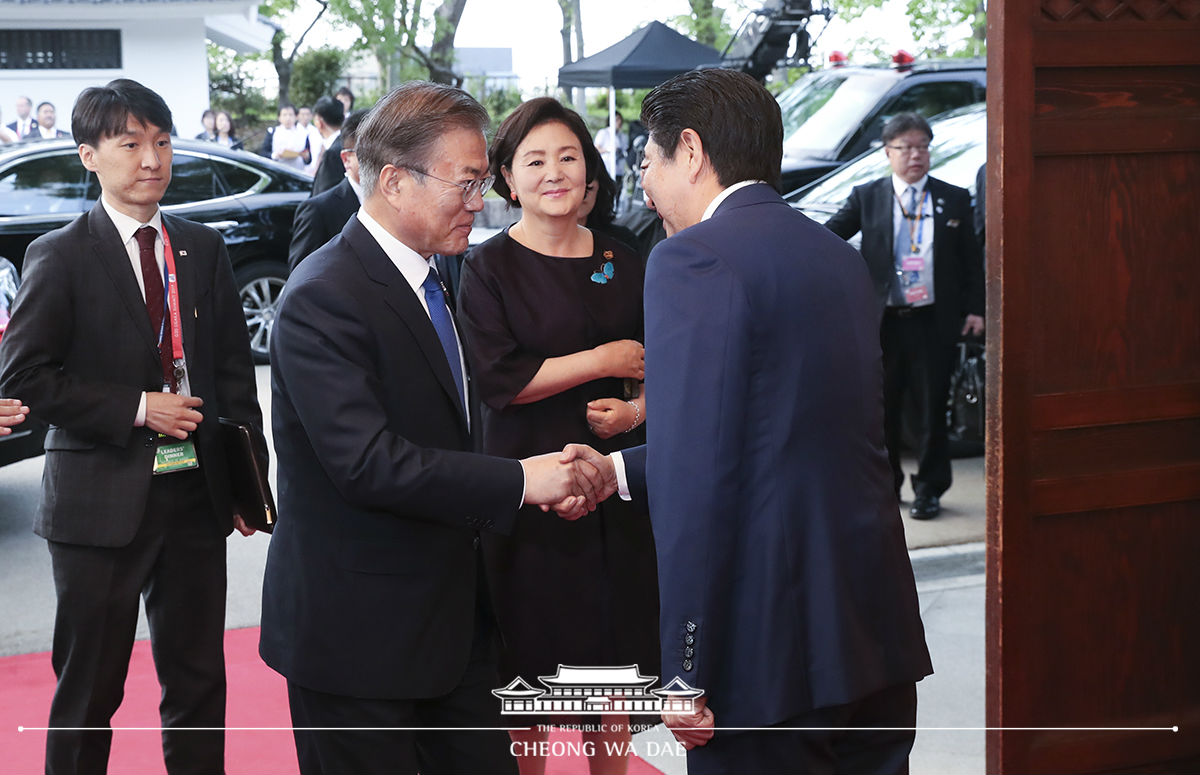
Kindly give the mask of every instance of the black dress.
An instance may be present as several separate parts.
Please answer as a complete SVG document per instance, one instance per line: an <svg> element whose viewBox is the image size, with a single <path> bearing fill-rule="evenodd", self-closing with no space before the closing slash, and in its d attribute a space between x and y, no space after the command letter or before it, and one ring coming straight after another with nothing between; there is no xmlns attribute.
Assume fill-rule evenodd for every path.
<svg viewBox="0 0 1200 775"><path fill-rule="evenodd" d="M643 428L602 441L587 429L586 403L602 397L625 398L625 380L613 378L592 381L534 403L509 405L531 380L546 358L571 354L616 340L642 338L642 264L637 256L616 240L595 232L592 258L558 258L535 253L509 237L506 230L471 251L462 268L458 314L471 362L473 383L482 403L483 452L517 458L560 450L569 442L587 443L603 453L644 443ZM572 523L532 506L522 509L512 535L483 534L484 557L502 637L501 680L506 683L517 676L538 687L538 677L554 675L559 664L574 666L639 666L642 675L657 676L659 663L656 564L649 518L614 495L595 511Z"/></svg>

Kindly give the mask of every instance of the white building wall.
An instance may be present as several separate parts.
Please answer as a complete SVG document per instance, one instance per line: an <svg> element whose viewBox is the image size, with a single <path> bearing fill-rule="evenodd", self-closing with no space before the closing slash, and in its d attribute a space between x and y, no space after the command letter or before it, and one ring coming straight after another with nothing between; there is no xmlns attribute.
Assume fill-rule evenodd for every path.
<svg viewBox="0 0 1200 775"><path fill-rule="evenodd" d="M209 91L204 19L199 17L159 18L157 14L145 14L146 19L106 21L102 19L64 20L53 19L5 20L5 27L12 29L121 29L122 69L73 70L62 69L0 70L0 108L4 125L15 120L15 101L21 95L29 96L36 106L40 101L51 101L56 107L58 128L69 131L71 107L82 90L123 76L136 80L161 94L171 109L180 137L193 137L201 130L200 115L208 105Z"/></svg>

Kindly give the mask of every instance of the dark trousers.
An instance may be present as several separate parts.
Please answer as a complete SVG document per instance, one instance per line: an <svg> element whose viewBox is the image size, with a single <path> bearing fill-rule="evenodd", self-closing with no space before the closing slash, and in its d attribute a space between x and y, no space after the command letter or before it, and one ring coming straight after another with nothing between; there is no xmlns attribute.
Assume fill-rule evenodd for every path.
<svg viewBox="0 0 1200 775"><path fill-rule="evenodd" d="M156 477L151 484L145 517L131 544L117 549L48 542L57 596L52 662L58 680L50 711L45 772L99 774L106 772L113 733L107 728L121 702L138 619L139 595L144 597L156 670L162 689L160 715L163 728L216 727L216 731L164 731L161 738L168 773L221 774L224 764L225 679L223 645L226 581L225 539L218 531L201 471L188 471ZM96 732L59 729L80 727L101 728Z"/></svg>
<svg viewBox="0 0 1200 775"><path fill-rule="evenodd" d="M884 405L885 438L897 493L903 484L904 476L900 461L902 417L910 395L915 412L910 418L915 439L918 468L911 481L916 495L940 496L951 486L952 476L945 414L954 355L954 342L947 343L939 334L934 306L915 309L885 310L881 328L881 342L884 371Z"/></svg>
<svg viewBox="0 0 1200 775"><path fill-rule="evenodd" d="M517 768L506 732L494 730L507 725L501 721L499 700L490 693L498 686L492 626L478 622L469 664L458 686L446 695L425 699L365 699L319 692L288 681L288 695L301 775L340 775L347 772L359 775L460 775L515 775Z"/></svg>
<svg viewBox="0 0 1200 775"><path fill-rule="evenodd" d="M886 689L849 704L814 710L788 719L761 731L718 733L704 746L692 749L687 755L687 775L723 775L730 772L745 775L907 775L909 757L915 738L916 704L916 684L909 683ZM846 732L829 729L854 727ZM793 731L788 728L800 728L813 731ZM719 713L715 721L720 727Z"/></svg>

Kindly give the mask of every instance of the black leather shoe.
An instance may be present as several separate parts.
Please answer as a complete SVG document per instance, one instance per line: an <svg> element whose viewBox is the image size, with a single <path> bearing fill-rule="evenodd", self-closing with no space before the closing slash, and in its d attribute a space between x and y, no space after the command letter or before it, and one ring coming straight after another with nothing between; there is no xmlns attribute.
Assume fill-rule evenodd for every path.
<svg viewBox="0 0 1200 775"><path fill-rule="evenodd" d="M910 512L912 518L920 520L930 519L936 516L940 513L940 504L938 496L928 495L918 495L914 499Z"/></svg>

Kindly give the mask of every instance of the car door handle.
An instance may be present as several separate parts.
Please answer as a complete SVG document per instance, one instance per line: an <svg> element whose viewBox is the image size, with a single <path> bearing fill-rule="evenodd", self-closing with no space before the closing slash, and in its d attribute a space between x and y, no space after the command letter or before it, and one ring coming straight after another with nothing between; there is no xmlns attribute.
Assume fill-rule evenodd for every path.
<svg viewBox="0 0 1200 775"><path fill-rule="evenodd" d="M204 225L217 230L222 230L235 227L239 225L239 222L234 220L223 220L225 221L205 222Z"/></svg>

